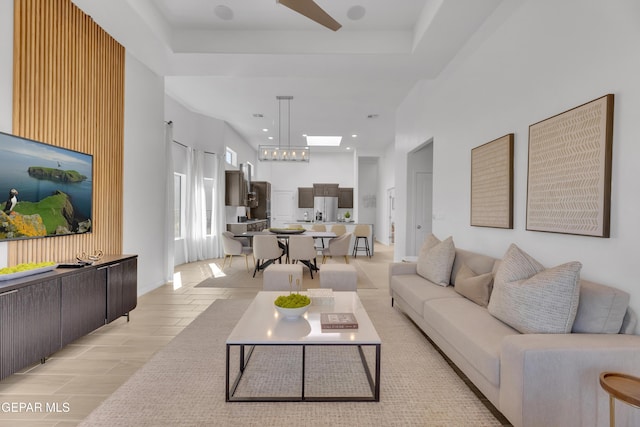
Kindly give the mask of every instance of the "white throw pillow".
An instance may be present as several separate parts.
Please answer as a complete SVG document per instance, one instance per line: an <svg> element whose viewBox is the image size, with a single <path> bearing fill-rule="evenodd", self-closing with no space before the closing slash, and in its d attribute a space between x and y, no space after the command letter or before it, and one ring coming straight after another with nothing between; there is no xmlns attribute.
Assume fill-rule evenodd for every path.
<svg viewBox="0 0 640 427"><path fill-rule="evenodd" d="M443 286L448 286L450 281L452 267L455 257L455 247L451 236L446 239L441 241L432 234L430 234L425 241L419 253L417 264L417 273L426 279L436 284Z"/></svg>
<svg viewBox="0 0 640 427"><path fill-rule="evenodd" d="M507 251L496 273L493 289L488 307L489 313L522 333L570 333L572 328L578 306L580 286L579 274L582 266L580 262L571 262L547 269L515 245L513 243Z"/></svg>

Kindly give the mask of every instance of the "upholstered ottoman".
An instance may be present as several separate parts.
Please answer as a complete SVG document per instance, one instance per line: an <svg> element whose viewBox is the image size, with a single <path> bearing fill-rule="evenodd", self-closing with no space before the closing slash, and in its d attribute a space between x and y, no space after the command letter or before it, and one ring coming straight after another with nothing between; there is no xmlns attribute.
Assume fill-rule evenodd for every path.
<svg viewBox="0 0 640 427"><path fill-rule="evenodd" d="M298 289L296 280L299 280L299 286L302 287L302 273L303 275L302 265L298 264L272 264L264 270L263 277L263 291L287 291L292 290L297 291ZM292 284L289 283L289 275L292 275Z"/></svg>
<svg viewBox="0 0 640 427"><path fill-rule="evenodd" d="M347 264L323 264L320 269L320 288L330 288L336 291L357 291L357 272L354 266Z"/></svg>

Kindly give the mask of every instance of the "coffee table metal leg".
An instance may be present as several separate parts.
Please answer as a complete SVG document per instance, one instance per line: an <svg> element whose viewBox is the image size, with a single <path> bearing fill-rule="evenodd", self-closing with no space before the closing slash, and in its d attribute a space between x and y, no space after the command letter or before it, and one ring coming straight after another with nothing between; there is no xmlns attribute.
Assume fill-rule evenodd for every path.
<svg viewBox="0 0 640 427"><path fill-rule="evenodd" d="M372 377L365 355L363 351L362 346L358 345L358 349L365 373L367 377L372 393L372 395L375 401L379 401L380 381L380 355L381 345L375 345L376 354L375 359L375 378Z"/></svg>
<svg viewBox="0 0 640 427"><path fill-rule="evenodd" d="M235 393L243 374L255 348L255 346L249 346L250 348L245 356L245 345L239 345L239 370L235 380L232 386L230 388L230 351L231 345L227 344L226 359L226 387L226 401L229 402L231 398Z"/></svg>

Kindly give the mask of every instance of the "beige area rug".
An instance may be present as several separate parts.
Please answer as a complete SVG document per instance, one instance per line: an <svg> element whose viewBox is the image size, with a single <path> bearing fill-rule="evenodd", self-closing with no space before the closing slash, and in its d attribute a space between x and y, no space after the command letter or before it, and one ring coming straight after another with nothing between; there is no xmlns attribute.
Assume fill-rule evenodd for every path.
<svg viewBox="0 0 640 427"><path fill-rule="evenodd" d="M249 425L274 426L500 426L499 422L450 367L413 324L402 314L390 306L389 298L384 290L361 290L359 294L382 340L381 387L381 402L225 403L225 340L250 301L243 299L217 300L83 421L81 426L244 426ZM342 381L349 381L346 374Z"/></svg>
<svg viewBox="0 0 640 427"><path fill-rule="evenodd" d="M220 270L222 266L222 259L210 260L206 263L209 271L207 275L210 276L195 286L197 287L216 288L255 288L262 289L263 281L263 271L257 272L255 278L253 276L253 267L250 259L250 271L248 274L243 258L237 257L233 262L231 267L226 266L224 271ZM356 268L358 276L357 283L357 288L362 289L375 288L374 284L367 274L366 270L369 263L362 258L350 259L350 264ZM316 288L320 287L319 273L315 272L312 280L308 267L303 266L303 274L302 289ZM326 263L338 263L337 261L329 259ZM322 264L318 263L321 274L322 268Z"/></svg>

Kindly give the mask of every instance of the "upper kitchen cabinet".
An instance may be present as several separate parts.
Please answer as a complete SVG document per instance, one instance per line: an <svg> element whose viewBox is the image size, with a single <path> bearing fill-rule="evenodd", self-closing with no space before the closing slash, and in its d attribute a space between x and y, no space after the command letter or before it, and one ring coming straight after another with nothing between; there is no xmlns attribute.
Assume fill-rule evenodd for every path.
<svg viewBox="0 0 640 427"><path fill-rule="evenodd" d="M338 208L353 208L353 188L339 188L338 199Z"/></svg>
<svg viewBox="0 0 640 427"><path fill-rule="evenodd" d="M234 170L227 170L225 173L226 182L225 189L225 206L247 206L247 185L248 185L243 172Z"/></svg>
<svg viewBox="0 0 640 427"><path fill-rule="evenodd" d="M313 197L339 197L339 184L313 184Z"/></svg>
<svg viewBox="0 0 640 427"><path fill-rule="evenodd" d="M314 208L314 188L310 187L298 187L298 208Z"/></svg>

